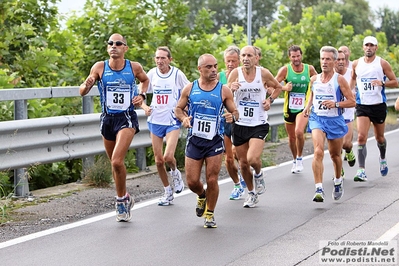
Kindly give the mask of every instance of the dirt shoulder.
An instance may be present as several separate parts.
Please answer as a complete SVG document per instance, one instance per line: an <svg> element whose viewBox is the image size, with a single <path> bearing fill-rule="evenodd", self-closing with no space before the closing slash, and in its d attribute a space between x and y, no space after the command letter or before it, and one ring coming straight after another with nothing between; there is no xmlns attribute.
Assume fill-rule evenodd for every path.
<svg viewBox="0 0 399 266"><path fill-rule="evenodd" d="M79 183L70 184L34 191L32 191L32 197L25 199L20 199L13 201L13 204L23 206L13 211L8 211L7 222L0 224L0 242L70 223L85 219L98 214L109 212L114 210L114 201L115 189L113 185L107 188L95 188ZM147 171L143 171L137 174L128 175L127 188L130 194L134 196L136 203L149 199L160 197L163 192L162 184L156 172L155 166L150 166ZM263 159L269 163L275 165L292 160L292 156L287 143L287 139L282 139L275 143L266 142L265 146L265 150ZM304 156L313 154L313 146L310 134L307 133L304 150ZM386 131L392 130L399 127L398 123L386 125ZM229 177L223 165L220 175L223 178ZM185 181L185 175L183 171L183 178ZM372 129L369 134L372 135Z"/></svg>

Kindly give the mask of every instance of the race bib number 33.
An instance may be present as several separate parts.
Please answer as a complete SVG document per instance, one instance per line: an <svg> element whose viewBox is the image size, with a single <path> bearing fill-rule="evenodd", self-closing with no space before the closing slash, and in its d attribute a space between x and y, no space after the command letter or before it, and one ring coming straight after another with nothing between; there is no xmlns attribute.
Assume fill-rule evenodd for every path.
<svg viewBox="0 0 399 266"><path fill-rule="evenodd" d="M130 87L124 88L126 87L109 87L111 86L107 87L107 97L106 95L107 101L107 106L109 110L124 110L128 109L131 103L130 98Z"/></svg>

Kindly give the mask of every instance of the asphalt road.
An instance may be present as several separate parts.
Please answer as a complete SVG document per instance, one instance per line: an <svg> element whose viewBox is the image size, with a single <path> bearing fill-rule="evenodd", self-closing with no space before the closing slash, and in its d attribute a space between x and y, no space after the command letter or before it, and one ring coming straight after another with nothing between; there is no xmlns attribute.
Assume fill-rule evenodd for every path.
<svg viewBox="0 0 399 266"><path fill-rule="evenodd" d="M242 205L244 200L230 201L228 196L232 188L230 179L222 180L220 184L220 194L215 213L218 229L203 229L203 219L195 216L196 196L187 189L175 198L174 205L166 207L155 206L156 199L136 204L133 210L133 220L128 223L117 223L113 212L75 223L0 243L0 264L5 265L178 265L319 265L319 240L398 240L397 230L393 228L399 221L399 130L387 133L388 149L387 153L389 172L386 177L380 177L378 161L378 150L374 139L369 139L367 147L368 155L366 163L367 183L354 183L353 178L356 172L356 167L351 168L344 162L346 177L344 185L345 193L341 200L335 201L331 198L332 186L332 164L327 152L324 162L324 187L326 194L325 203L314 203L312 199L314 192L313 175L311 169L311 156L304 158L304 171L299 174L290 174L291 163L285 163L275 167L265 169L266 193L260 196L260 201L256 208L244 209Z"/></svg>

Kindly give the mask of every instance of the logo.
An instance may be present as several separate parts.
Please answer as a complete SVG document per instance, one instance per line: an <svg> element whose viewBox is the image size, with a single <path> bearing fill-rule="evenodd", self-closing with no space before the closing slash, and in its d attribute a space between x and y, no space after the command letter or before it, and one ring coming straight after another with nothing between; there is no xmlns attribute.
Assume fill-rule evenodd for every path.
<svg viewBox="0 0 399 266"><path fill-rule="evenodd" d="M334 241L323 240L319 242L319 264L328 264L361 265L395 265L397 262L397 240L385 241L349 240Z"/></svg>
<svg viewBox="0 0 399 266"><path fill-rule="evenodd" d="M221 148L217 148L215 149L215 153L220 151L223 150L223 147L219 147Z"/></svg>

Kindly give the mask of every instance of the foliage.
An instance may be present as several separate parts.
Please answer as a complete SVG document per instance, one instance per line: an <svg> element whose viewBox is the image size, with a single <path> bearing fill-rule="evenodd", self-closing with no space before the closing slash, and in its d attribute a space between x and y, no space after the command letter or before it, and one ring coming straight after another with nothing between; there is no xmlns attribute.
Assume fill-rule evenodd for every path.
<svg viewBox="0 0 399 266"><path fill-rule="evenodd" d="M107 187L113 182L112 173L110 162L107 156L105 155L100 155L98 156L97 156L96 160L93 166L88 169L86 174L82 181L90 185L97 187Z"/></svg>
<svg viewBox="0 0 399 266"><path fill-rule="evenodd" d="M76 68L75 64L79 62L82 54L80 49L78 43L74 43L71 35L63 31L59 31L58 18L57 19L58 11L55 5L56 0L35 0L23 1L11 0L4 3L0 17L0 62L3 68L9 69L13 73L21 78L21 82L19 86L33 87L44 86L60 86L76 80ZM65 74L60 78L60 74Z"/></svg>
<svg viewBox="0 0 399 266"><path fill-rule="evenodd" d="M210 18L213 22L213 26L210 30L210 33L217 33L221 27L231 28L233 25L237 25L247 29L248 23L247 19L248 9L248 0L211 0L205 1L193 0L189 0L188 5L190 12L187 17L187 24L193 29L195 26L196 17L200 14L200 10L205 10L211 14ZM258 36L259 28L268 26L273 20L273 16L277 8L276 1L270 0L252 0L252 13L251 28L252 36Z"/></svg>
<svg viewBox="0 0 399 266"><path fill-rule="evenodd" d="M173 35L178 32L184 35L188 34L189 29L184 22L185 17L188 12L188 8L181 1L173 0L140 1L136 0L120 1L122 0L113 0L109 6L105 4L109 1L93 0L88 0L85 5L84 16L72 15L66 23L67 27L77 36L86 36L82 41L85 52L86 50L85 60L79 66L80 70L87 76L91 67L96 61L108 58L106 47L106 41L112 33L122 33L127 40L129 48L126 57L138 62L145 66L152 64L153 56L156 47L165 45L170 46L170 41Z"/></svg>
<svg viewBox="0 0 399 266"><path fill-rule="evenodd" d="M180 136L176 147L175 156L177 167L177 168L182 169L184 169L185 165L185 148L186 144L187 136L188 133L186 128L182 128L180 132Z"/></svg>
<svg viewBox="0 0 399 266"><path fill-rule="evenodd" d="M323 1L319 0L304 0L300 1L294 0L281 0L280 3L288 8L287 19L294 24L298 24L302 17L302 10L308 7L316 6L319 3ZM327 2L336 2L333 0L327 0Z"/></svg>
<svg viewBox="0 0 399 266"><path fill-rule="evenodd" d="M394 11L388 8L389 7L385 7L376 12L381 21L381 26L378 30L384 32L387 38L388 42L389 45L398 44L399 40L399 35L398 37L399 29L399 11Z"/></svg>
<svg viewBox="0 0 399 266"><path fill-rule="evenodd" d="M9 195L12 191L13 184L11 184L10 179L10 172L1 171L0 174L0 199L4 197Z"/></svg>
<svg viewBox="0 0 399 266"><path fill-rule="evenodd" d="M9 73L11 72L9 69L5 68L0 68L0 89L9 88L13 88L16 83L17 85L19 81L18 74L14 72L13 73ZM1 63L0 65L1 67Z"/></svg>
<svg viewBox="0 0 399 266"><path fill-rule="evenodd" d="M328 12L325 15L313 16L313 8L305 8L301 19L299 23L294 25L288 19L288 9L280 5L278 18L272 24L269 30L264 29L261 35L267 37L268 43L274 44L276 53L281 53L277 58L283 59L278 63L282 65L289 62L288 56L286 50L293 44L299 45L302 49L303 53L303 61L312 65L320 72L319 55L320 48L325 45L338 46L350 43L353 35L353 30L351 26L342 26L341 16L338 13ZM279 69L271 69L274 74Z"/></svg>
<svg viewBox="0 0 399 266"><path fill-rule="evenodd" d="M11 179L12 171L1 171L0 174L0 224L1 224L6 221L12 204L12 197L14 193L15 188L13 188L13 184L11 184Z"/></svg>
<svg viewBox="0 0 399 266"><path fill-rule="evenodd" d="M133 150L129 150L125 158L125 164L127 172L131 173L135 173L139 172L139 169L136 163L137 160L136 155L136 151L134 148Z"/></svg>
<svg viewBox="0 0 399 266"><path fill-rule="evenodd" d="M13 101L2 101L0 104L0 121L6 121L13 120L14 116L13 117L14 103Z"/></svg>
<svg viewBox="0 0 399 266"><path fill-rule="evenodd" d="M277 9L276 1L272 0L252 0L252 11L251 30L252 34L251 35L251 39L259 37L258 31L262 27L268 27L272 23L274 19L274 15ZM248 9L247 0L241 0L241 6L245 6L245 13L243 12L240 14L248 14ZM248 26L247 20L247 16L245 16L242 25L246 30Z"/></svg>
<svg viewBox="0 0 399 266"><path fill-rule="evenodd" d="M316 16L325 14L329 11L339 13L342 18L342 25L352 25L354 29L354 34L359 34L363 33L366 29L374 29L373 23L375 15L371 11L368 2L365 0L347 0L342 3L326 2L321 2L316 6L314 8L315 14ZM354 9L357 12L353 12Z"/></svg>
<svg viewBox="0 0 399 266"><path fill-rule="evenodd" d="M81 178L82 166L81 160L75 159L61 162L46 164L37 165L29 167L28 171L29 181L29 190L35 190L48 187L64 184L68 183L75 182Z"/></svg>

